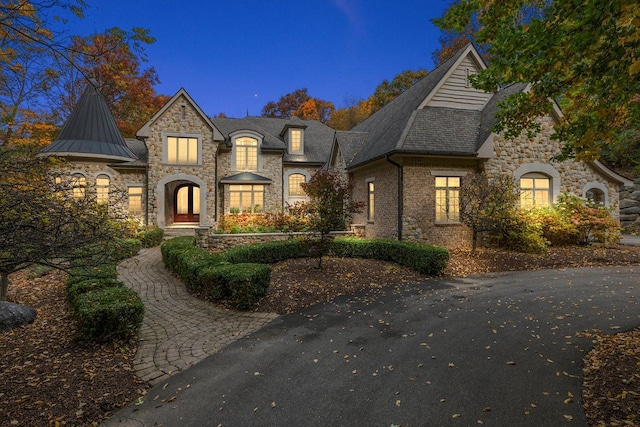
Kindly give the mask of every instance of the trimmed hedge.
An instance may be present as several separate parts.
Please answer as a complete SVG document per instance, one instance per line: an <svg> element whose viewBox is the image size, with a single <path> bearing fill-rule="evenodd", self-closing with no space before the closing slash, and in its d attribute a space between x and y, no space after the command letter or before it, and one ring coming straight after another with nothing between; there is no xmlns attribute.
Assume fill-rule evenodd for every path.
<svg viewBox="0 0 640 427"><path fill-rule="evenodd" d="M110 287L123 287L125 283L113 278L96 278L92 279L84 280L67 287L67 301L73 305L76 297L82 294L93 291Z"/></svg>
<svg viewBox="0 0 640 427"><path fill-rule="evenodd" d="M196 246L194 237L179 237L164 242L161 247L164 264L185 281L187 287L192 290L205 292L212 300L225 300L242 309L248 309L267 293L272 269L268 264L279 262L287 259L312 256L312 250L316 242L308 239L296 239L254 244L236 247L221 253L211 254ZM414 243L383 240L369 240L354 238L338 238L330 242L330 254L334 256L375 259L393 262L410 268L424 274L441 275L448 264L449 254L447 250L437 246Z"/></svg>
<svg viewBox="0 0 640 427"><path fill-rule="evenodd" d="M127 339L134 335L142 323L144 315L144 306L136 292L126 287L108 287L78 295L74 300L74 316L78 325L77 336L81 342L96 341L111 341L117 339Z"/></svg>
<svg viewBox="0 0 640 427"><path fill-rule="evenodd" d="M446 249L437 246L410 242L376 239L338 238L331 243L330 254L334 256L373 259L392 262L405 266L423 274L434 275L441 275L449 262L449 253Z"/></svg>
<svg viewBox="0 0 640 427"><path fill-rule="evenodd" d="M156 226L150 226L145 228L138 233L137 237L141 242L142 246L146 248L157 246L161 244L163 240L164 234L164 230Z"/></svg>
<svg viewBox="0 0 640 427"><path fill-rule="evenodd" d="M87 266L75 267L70 270L66 283L68 288L77 283L88 280L99 279L116 279L117 277L116 264L105 264L98 266Z"/></svg>

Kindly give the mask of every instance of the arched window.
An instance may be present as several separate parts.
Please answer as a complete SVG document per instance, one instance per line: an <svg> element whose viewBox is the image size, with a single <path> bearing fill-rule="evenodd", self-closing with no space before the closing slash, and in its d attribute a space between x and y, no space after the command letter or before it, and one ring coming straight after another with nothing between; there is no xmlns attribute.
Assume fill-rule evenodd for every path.
<svg viewBox="0 0 640 427"><path fill-rule="evenodd" d="M585 192L585 198L593 203L603 205L605 204L605 195L604 191L598 188L591 188Z"/></svg>
<svg viewBox="0 0 640 427"><path fill-rule="evenodd" d="M72 180L71 180L73 195L74 199L79 200L84 198L86 194L86 180L85 176L79 173L77 173L72 175Z"/></svg>
<svg viewBox="0 0 640 427"><path fill-rule="evenodd" d="M523 175L520 179L520 204L521 208L526 209L544 207L551 205L551 179L546 175L539 173L530 173Z"/></svg>
<svg viewBox="0 0 640 427"><path fill-rule="evenodd" d="M250 137L240 137L235 140L235 164L236 170L249 170L254 171L258 169L258 140Z"/></svg>
<svg viewBox="0 0 640 427"><path fill-rule="evenodd" d="M304 197L305 193L301 185L307 181L305 175L298 173L294 173L289 176L288 181L289 197Z"/></svg>
<svg viewBox="0 0 640 427"><path fill-rule="evenodd" d="M102 174L97 176L96 181L96 199L97 203L108 203L109 199L109 194L110 178L106 175Z"/></svg>

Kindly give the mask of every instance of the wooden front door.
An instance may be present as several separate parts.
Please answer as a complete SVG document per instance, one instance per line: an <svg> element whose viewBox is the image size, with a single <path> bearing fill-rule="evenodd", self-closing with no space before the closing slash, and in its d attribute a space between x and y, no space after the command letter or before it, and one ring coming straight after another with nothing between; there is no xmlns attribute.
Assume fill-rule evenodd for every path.
<svg viewBox="0 0 640 427"><path fill-rule="evenodd" d="M174 203L174 222L199 222L200 204L200 191L199 187L192 184L187 184L178 187L175 192Z"/></svg>

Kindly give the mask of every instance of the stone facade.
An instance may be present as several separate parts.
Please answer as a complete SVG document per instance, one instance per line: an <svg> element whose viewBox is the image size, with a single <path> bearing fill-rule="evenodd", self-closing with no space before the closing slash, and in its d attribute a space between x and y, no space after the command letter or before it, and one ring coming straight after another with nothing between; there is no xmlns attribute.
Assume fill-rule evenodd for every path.
<svg viewBox="0 0 640 427"><path fill-rule="evenodd" d="M568 160L557 162L550 160L561 152L562 143L552 139L554 120L550 115L540 121L541 127L540 133L532 138L527 137L524 133L517 138L508 140L499 134L494 136L494 157L488 160L484 167L488 176L509 176L517 178L524 172L528 173L535 172L541 173L551 178L554 190L552 194L554 202L561 193L568 193L584 197L588 189L595 188L601 189L605 194L606 205L611 207L617 216L619 204L619 185L605 178L587 163Z"/></svg>
<svg viewBox="0 0 640 427"><path fill-rule="evenodd" d="M194 184L200 188L200 224L207 224L211 225L215 223L215 211L216 189L215 170L217 146L213 140L213 131L211 127L186 97L180 96L155 120L149 125L149 135L145 142L148 148L149 187L149 223L162 227L173 222L174 193L179 186L187 183ZM198 138L198 163L190 165L169 164L166 155L167 136L188 137Z"/></svg>
<svg viewBox="0 0 640 427"><path fill-rule="evenodd" d="M640 179L636 179L633 186L625 187L620 193L620 219L622 227L633 227L640 228Z"/></svg>

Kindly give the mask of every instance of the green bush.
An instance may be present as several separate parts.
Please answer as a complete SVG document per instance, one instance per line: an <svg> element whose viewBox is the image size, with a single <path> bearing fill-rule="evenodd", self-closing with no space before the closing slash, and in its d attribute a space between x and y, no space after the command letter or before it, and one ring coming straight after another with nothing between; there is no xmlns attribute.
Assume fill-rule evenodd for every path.
<svg viewBox="0 0 640 427"><path fill-rule="evenodd" d="M101 279L117 279L117 272L115 264L105 264L98 266L85 266L75 267L70 270L67 280L67 287L70 287L75 284L86 280Z"/></svg>
<svg viewBox="0 0 640 427"><path fill-rule="evenodd" d="M141 242L142 246L146 248L157 246L161 244L163 240L164 234L164 230L156 226L150 226L145 228L138 232L137 237Z"/></svg>
<svg viewBox="0 0 640 427"><path fill-rule="evenodd" d="M203 270L200 277L201 283L201 287L206 290L211 298L217 300L226 300L235 306L240 309L248 309L266 295L270 283L271 275L271 269L269 265L259 264L242 263L238 264L229 264L212 267Z"/></svg>
<svg viewBox="0 0 640 427"><path fill-rule="evenodd" d="M124 285L121 281L111 278L95 278L85 280L75 283L67 288L67 300L73 307L76 296L89 292L110 287L123 287Z"/></svg>
<svg viewBox="0 0 640 427"><path fill-rule="evenodd" d="M116 242L112 249L112 260L116 263L127 258L133 257L138 254L143 247L142 243L139 239L133 238L128 238L126 239L120 239Z"/></svg>
<svg viewBox="0 0 640 427"><path fill-rule="evenodd" d="M75 310L74 315L78 325L77 336L80 342L105 341L111 341L117 339L126 339L131 337L139 328L142 322L144 314L144 307L137 293L125 287L109 287L88 292L77 296L74 301Z"/></svg>
<svg viewBox="0 0 640 427"><path fill-rule="evenodd" d="M392 262L405 266L423 274L436 275L442 274L449 262L449 254L447 250L441 247L413 242L394 241L379 239L337 238L331 244L330 253L334 256L359 258L374 259Z"/></svg>
<svg viewBox="0 0 640 427"><path fill-rule="evenodd" d="M258 243L240 246L235 247L225 251L224 255L227 261L234 264L239 263L264 263L269 264L283 261L287 259L305 257L311 256L311 250L312 242L305 239L292 239L288 240L268 242L264 243Z"/></svg>
<svg viewBox="0 0 640 427"><path fill-rule="evenodd" d="M178 260L184 250L192 248L196 248L196 242L195 237L189 236L183 236L181 237L177 237L163 242L161 246L161 253L164 264L170 269L176 271Z"/></svg>

